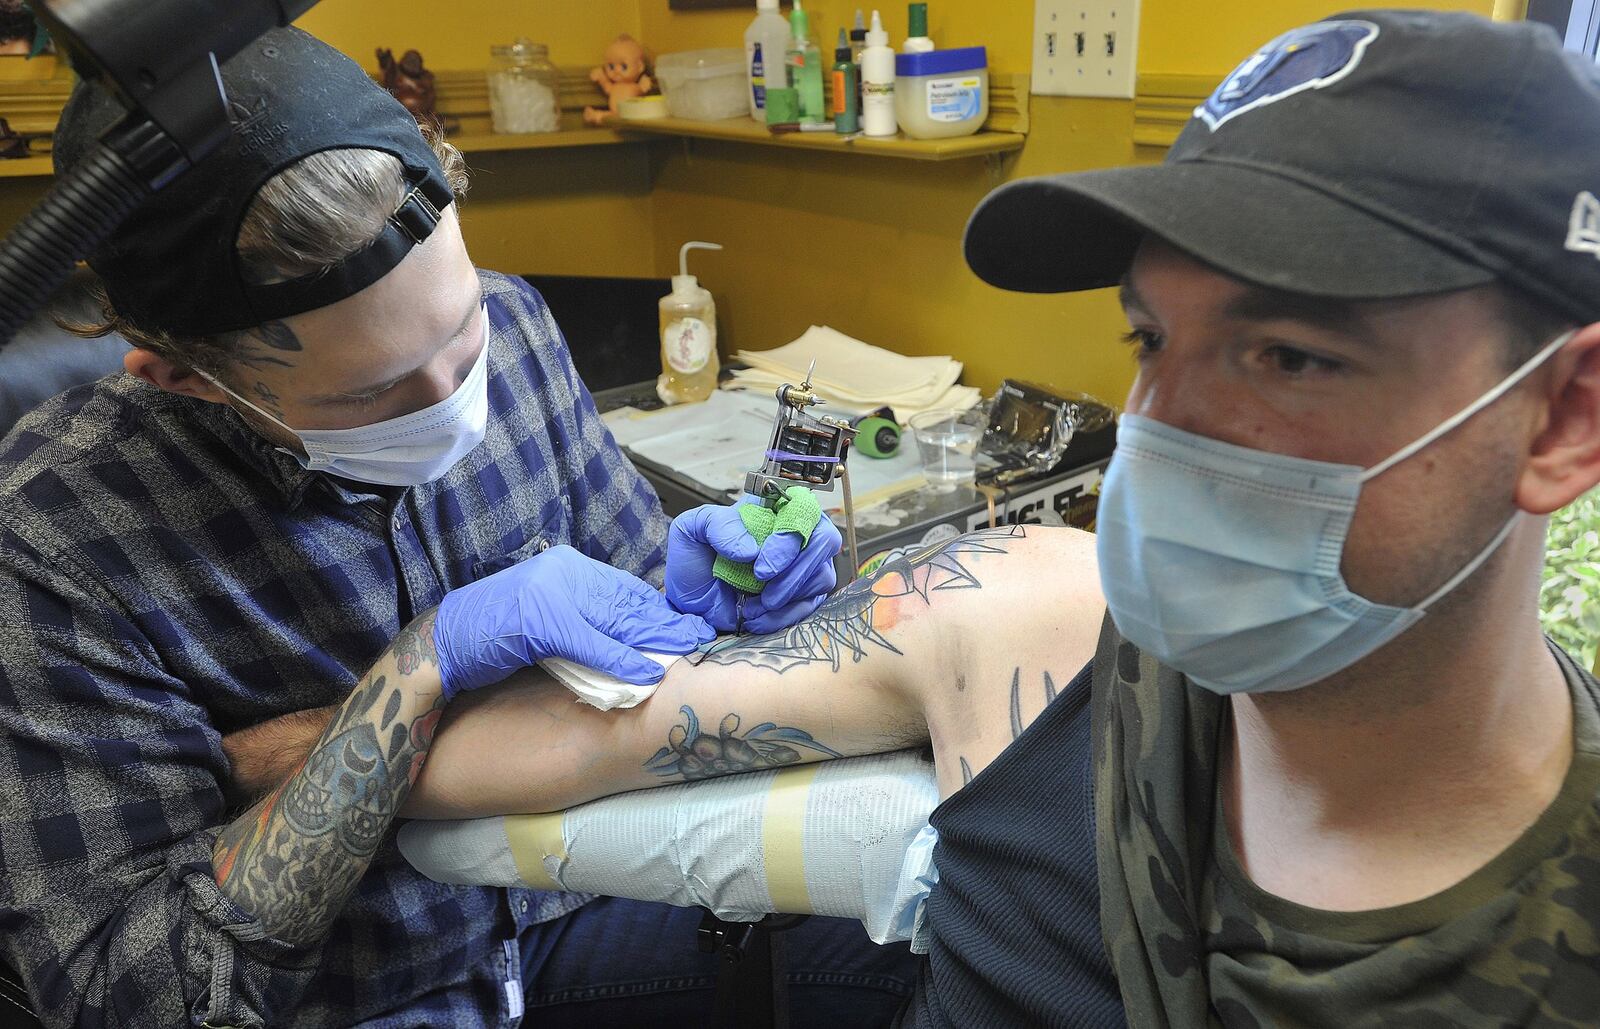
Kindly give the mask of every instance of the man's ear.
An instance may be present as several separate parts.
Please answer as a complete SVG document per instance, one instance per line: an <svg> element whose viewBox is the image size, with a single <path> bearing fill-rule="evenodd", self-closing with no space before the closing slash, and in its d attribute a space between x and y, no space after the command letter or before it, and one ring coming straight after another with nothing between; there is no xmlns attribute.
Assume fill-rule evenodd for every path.
<svg viewBox="0 0 1600 1029"><path fill-rule="evenodd" d="M227 404L227 396L223 391L190 368L178 365L153 351L135 348L124 355L125 370L130 374L162 390L219 404Z"/></svg>
<svg viewBox="0 0 1600 1029"><path fill-rule="evenodd" d="M1516 499L1519 507L1531 514L1544 515L1564 507L1600 483L1600 322L1581 329L1550 361L1551 374L1543 426L1534 440L1517 486Z"/></svg>

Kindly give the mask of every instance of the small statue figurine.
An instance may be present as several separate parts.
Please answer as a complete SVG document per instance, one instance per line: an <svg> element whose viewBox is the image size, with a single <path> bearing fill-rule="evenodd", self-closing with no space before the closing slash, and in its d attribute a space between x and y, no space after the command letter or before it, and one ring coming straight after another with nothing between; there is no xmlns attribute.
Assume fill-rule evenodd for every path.
<svg viewBox="0 0 1600 1029"><path fill-rule="evenodd" d="M590 77L609 98L608 108L584 107L583 120L589 125L600 125L616 115L622 100L645 95L653 91L654 84L647 72L648 56L642 44L625 33L617 37L607 48L604 54L604 65L591 70Z"/></svg>
<svg viewBox="0 0 1600 1029"><path fill-rule="evenodd" d="M441 123L436 111L437 98L434 73L424 68L422 55L415 49L407 50L397 63L390 49L380 48L376 51L381 73L382 85L420 122Z"/></svg>

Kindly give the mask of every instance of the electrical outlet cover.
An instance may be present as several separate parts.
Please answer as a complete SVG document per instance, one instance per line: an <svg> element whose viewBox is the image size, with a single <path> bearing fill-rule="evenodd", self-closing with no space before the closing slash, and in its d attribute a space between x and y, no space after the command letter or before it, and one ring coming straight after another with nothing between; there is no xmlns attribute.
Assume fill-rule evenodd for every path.
<svg viewBox="0 0 1600 1029"><path fill-rule="evenodd" d="M1038 95L1126 98L1134 97L1140 0L1035 0L1034 50L1031 93Z"/></svg>

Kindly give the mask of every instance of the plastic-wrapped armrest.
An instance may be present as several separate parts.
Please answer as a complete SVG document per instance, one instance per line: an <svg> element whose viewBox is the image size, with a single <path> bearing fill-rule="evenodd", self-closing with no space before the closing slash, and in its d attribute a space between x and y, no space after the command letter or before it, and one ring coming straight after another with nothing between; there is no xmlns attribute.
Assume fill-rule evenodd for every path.
<svg viewBox="0 0 1600 1029"><path fill-rule="evenodd" d="M876 942L912 939L923 899L938 877L931 861L935 836L926 821L939 799L932 764L917 752L905 751L736 775L622 794L552 814L500 816L467 821L411 821L398 833L401 852L421 873L441 882L564 890L707 908L727 920L754 920L767 913L810 913L861 919Z"/></svg>

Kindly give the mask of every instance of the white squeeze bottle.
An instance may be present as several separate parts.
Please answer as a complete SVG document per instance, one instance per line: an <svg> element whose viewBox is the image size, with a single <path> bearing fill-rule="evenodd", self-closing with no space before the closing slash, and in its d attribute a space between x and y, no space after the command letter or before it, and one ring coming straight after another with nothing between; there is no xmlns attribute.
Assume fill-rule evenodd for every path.
<svg viewBox="0 0 1600 1029"><path fill-rule="evenodd" d="M862 90L862 105L861 122L864 135L873 137L894 136L898 130L895 109L895 53L888 43L888 35L882 24L879 12L874 9L866 39L866 48L862 51L860 75Z"/></svg>
<svg viewBox="0 0 1600 1029"><path fill-rule="evenodd" d="M721 245L691 240L680 247L680 273L672 278L672 291L658 303L662 351L662 372L657 382L657 394L665 404L705 401L716 388L720 366L716 345L716 316L713 296L687 270L687 254L692 249L721 250Z"/></svg>
<svg viewBox="0 0 1600 1029"><path fill-rule="evenodd" d="M790 28L788 22L779 12L779 0L756 0L757 16L745 31L744 38L748 94L751 117L765 124L765 92L767 88L783 88L787 86L786 56L790 43Z"/></svg>

